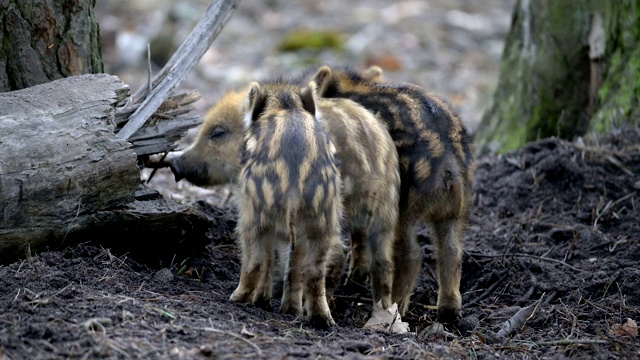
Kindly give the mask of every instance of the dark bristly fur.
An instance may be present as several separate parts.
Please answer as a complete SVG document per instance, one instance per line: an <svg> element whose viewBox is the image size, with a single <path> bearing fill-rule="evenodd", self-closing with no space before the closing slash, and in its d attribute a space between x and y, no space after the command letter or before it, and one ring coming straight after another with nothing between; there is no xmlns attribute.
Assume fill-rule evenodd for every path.
<svg viewBox="0 0 640 360"><path fill-rule="evenodd" d="M393 302L400 302L401 314L406 311L410 296L415 287L421 266L420 248L416 241L415 228L418 223L429 223L433 226L437 252L436 256L439 287L438 300L438 316L441 321L450 322L460 317L461 307L460 285L462 245L472 194L474 164L471 142L462 122L446 102L413 84L383 84L377 76L367 77L357 72L344 69L333 70L324 66L313 76L319 87L319 96L327 98L348 98L364 106L385 123L394 142L399 156L401 177L400 216L395 243L394 256L395 275L393 285Z"/></svg>

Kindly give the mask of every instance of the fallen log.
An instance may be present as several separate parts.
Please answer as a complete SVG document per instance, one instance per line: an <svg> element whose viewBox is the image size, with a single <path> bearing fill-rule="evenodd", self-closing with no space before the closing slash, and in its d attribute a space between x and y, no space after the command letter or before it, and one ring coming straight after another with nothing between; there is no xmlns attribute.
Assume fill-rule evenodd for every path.
<svg viewBox="0 0 640 360"><path fill-rule="evenodd" d="M140 174L134 146L114 134L116 105L127 97L130 89L116 77L103 74L72 77L17 91L0 94L0 262L5 263L48 248L53 249L80 242L90 241L141 257L160 259L169 255L187 251L178 245L189 238L189 250L201 250L207 242L206 234L214 219L203 207L186 206L161 198L152 191L140 190Z"/></svg>
<svg viewBox="0 0 640 360"><path fill-rule="evenodd" d="M84 75L62 79L25 89L0 94L0 259L4 260L9 249L16 249L28 244L34 249L52 239L63 239L75 228L75 224L83 222L97 211L114 207L133 201L133 195L140 181L136 158L130 143L121 139L114 134L115 105L127 97L129 88L116 77L104 75Z"/></svg>
<svg viewBox="0 0 640 360"><path fill-rule="evenodd" d="M240 0L223 0L211 4L196 27L168 64L148 86L129 96L129 88L116 77L104 74L76 76L8 93L0 93L0 264L48 248L55 248L81 241L95 241L108 247L121 246L122 252L159 253L177 252L186 235L190 236L190 249L197 249L206 243L206 233L214 219L203 209L185 206L160 198L141 185L139 169L150 155L171 150L174 142L189 128L199 124L201 118L182 116L191 110L188 106L199 98L197 91L171 96L171 92L195 65L225 25Z"/></svg>

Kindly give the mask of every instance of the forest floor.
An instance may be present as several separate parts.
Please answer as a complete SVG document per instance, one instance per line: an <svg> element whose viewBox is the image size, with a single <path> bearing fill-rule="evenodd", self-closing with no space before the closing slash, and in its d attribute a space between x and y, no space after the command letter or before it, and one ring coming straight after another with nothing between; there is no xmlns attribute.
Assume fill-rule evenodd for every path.
<svg viewBox="0 0 640 360"><path fill-rule="evenodd" d="M578 358L625 359L640 358L640 340L636 323L640 318L640 201L640 128L614 132L587 144L549 139L530 144L516 153L479 159L470 227L466 237L462 280L463 318L459 323L433 335L428 332L434 322L437 285L434 276L433 246L428 228L419 231L425 260L419 283L405 318L411 331L402 335L362 329L371 307L368 288L341 287L336 294L332 314L338 325L328 331L314 330L306 321L271 310L233 303L227 300L238 282L239 264L233 233L236 210L202 203L217 220L210 230L211 243L201 255L179 259L162 269L110 249L90 244L37 254L18 262L0 267L0 310L0 359L119 358L189 359L194 358L336 359L501 358ZM505 336L497 336L500 326L520 310L530 306L532 314ZM272 308L278 310L279 300L273 299Z"/></svg>
<svg viewBox="0 0 640 360"><path fill-rule="evenodd" d="M640 340L636 323L640 316L640 128L621 129L589 141L541 140L511 154L479 158L469 229L466 234L462 284L463 316L461 322L433 334L437 285L434 276L433 242L428 227L419 231L424 258L422 274L406 316L410 331L404 335L361 329L370 312L370 291L365 287L346 286L337 290L332 313L338 325L329 331L315 330L305 320L278 313L279 299L272 300L272 310L231 303L228 299L238 282L239 264L233 231L238 214L226 201L227 190L204 190L181 183L176 185L168 172L158 172L151 185L173 200L195 203L216 219L208 234L212 241L203 252L162 264L131 255L126 248L115 248L90 242L31 255L26 259L0 267L0 359L129 359L225 359L248 358L283 359L554 358L640 359ZM386 0L353 1L347 10L341 1L272 1L243 0L233 19L183 87L199 89L204 96L197 111L203 112L228 88L290 69L301 69L321 63L382 64L389 80L415 82L447 97L473 130L497 80L500 53L514 1L402 1L390 5ZM178 38L187 33L208 1L120 1L98 2L98 14L104 37L106 72L116 73L134 88L145 80L144 66L131 70L140 61L131 45L154 36L167 26L161 19L172 4L180 19L192 19L167 29ZM347 38L344 51L281 53L274 50L283 36L300 27L302 18L307 28L335 28ZM532 312L505 336L497 336L502 326L523 308Z"/></svg>

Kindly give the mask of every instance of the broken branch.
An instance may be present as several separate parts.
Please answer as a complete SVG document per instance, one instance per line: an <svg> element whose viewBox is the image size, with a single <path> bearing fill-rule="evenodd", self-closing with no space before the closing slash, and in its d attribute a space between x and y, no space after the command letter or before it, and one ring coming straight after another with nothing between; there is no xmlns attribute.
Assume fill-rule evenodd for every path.
<svg viewBox="0 0 640 360"><path fill-rule="evenodd" d="M551 258L543 257L529 254L519 253L512 253L507 256L520 257L524 257L547 261L561 264L572 269L576 271L582 272L586 272L586 270L580 269L573 266L563 261ZM502 257L506 255L485 254L475 253L470 253L469 251L468 255L478 257L484 257L493 258Z"/></svg>
<svg viewBox="0 0 640 360"><path fill-rule="evenodd" d="M532 317L544 297L544 293L540 299L533 304L528 306L521 309L514 315L500 326L500 329L496 335L500 338L504 338L519 329L523 327L526 321Z"/></svg>
<svg viewBox="0 0 640 360"><path fill-rule="evenodd" d="M164 101L172 90L177 87L180 83L191 71L211 45L213 41L219 34L230 18L233 12L237 7L240 0L222 0L210 5L203 16L194 29L174 54L160 73L155 76L153 83L153 89L119 132L118 136L126 140L133 136L156 111ZM147 93L147 86L142 86L132 97L132 103L137 103L142 94Z"/></svg>

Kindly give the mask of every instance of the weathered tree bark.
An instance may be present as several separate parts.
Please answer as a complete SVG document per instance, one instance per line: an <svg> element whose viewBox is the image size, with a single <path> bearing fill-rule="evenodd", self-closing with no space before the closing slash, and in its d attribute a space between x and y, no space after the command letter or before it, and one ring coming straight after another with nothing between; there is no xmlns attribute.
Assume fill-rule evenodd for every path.
<svg viewBox="0 0 640 360"><path fill-rule="evenodd" d="M568 1L519 0L514 9L511 29L506 40L501 66L500 78L492 105L485 114L476 134L476 142L481 152L497 151L504 152L516 149L529 141L551 136L557 136L568 139L593 131L605 131L623 123L637 124L640 113L638 96L640 86L640 0L602 1L582 0Z"/></svg>
<svg viewBox="0 0 640 360"><path fill-rule="evenodd" d="M103 72L103 68L99 30L93 9L96 0L0 0L0 92L16 90L74 75Z"/></svg>
<svg viewBox="0 0 640 360"><path fill-rule="evenodd" d="M75 223L82 222L96 212L132 201L134 193L140 181L136 158L130 144L114 135L115 104L128 95L128 87L115 76L103 75L84 75L60 80L17 91L0 94L0 255L4 247L15 246L14 242L35 244L57 237L61 238L74 229Z"/></svg>

